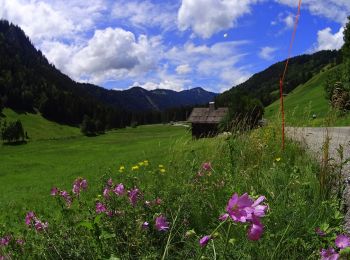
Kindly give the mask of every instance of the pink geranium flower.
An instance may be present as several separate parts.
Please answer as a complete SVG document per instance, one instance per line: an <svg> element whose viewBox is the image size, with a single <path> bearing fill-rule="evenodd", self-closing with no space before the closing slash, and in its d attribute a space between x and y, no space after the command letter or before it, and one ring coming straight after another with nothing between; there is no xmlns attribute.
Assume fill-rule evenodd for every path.
<svg viewBox="0 0 350 260"><path fill-rule="evenodd" d="M10 243L11 237L10 236L6 236L2 238L0 238L0 246L6 246Z"/></svg>
<svg viewBox="0 0 350 260"><path fill-rule="evenodd" d="M148 229L149 227L149 223L148 222L144 222L142 225L142 229Z"/></svg>
<svg viewBox="0 0 350 260"><path fill-rule="evenodd" d="M255 241L260 239L263 233L263 229L264 227L263 225L258 218L254 217L252 221L252 223L249 229L248 230L248 239Z"/></svg>
<svg viewBox="0 0 350 260"><path fill-rule="evenodd" d="M210 235L207 235L203 237L199 240L199 243L201 247L205 247L212 238Z"/></svg>
<svg viewBox="0 0 350 260"><path fill-rule="evenodd" d="M315 228L316 235L317 234L320 236L324 236L327 234L323 231L322 231L320 227L316 227L318 228Z"/></svg>
<svg viewBox="0 0 350 260"><path fill-rule="evenodd" d="M51 190L50 195L55 196L59 194L59 189L57 187L53 187Z"/></svg>
<svg viewBox="0 0 350 260"><path fill-rule="evenodd" d="M114 186L113 185L113 181L111 177L107 182L107 185L110 187Z"/></svg>
<svg viewBox="0 0 350 260"><path fill-rule="evenodd" d="M44 223L37 219L36 218L34 226L36 230L36 231L40 232L43 231L48 228L48 222L46 222Z"/></svg>
<svg viewBox="0 0 350 260"><path fill-rule="evenodd" d="M338 248L343 249L350 246L350 238L348 236L341 234L342 235L338 235L335 240L335 243Z"/></svg>
<svg viewBox="0 0 350 260"><path fill-rule="evenodd" d="M121 183L119 184L115 187L113 191L116 195L120 196L124 195L125 191L124 185Z"/></svg>
<svg viewBox="0 0 350 260"><path fill-rule="evenodd" d="M79 196L79 195L82 190L86 190L87 188L87 180L80 177L76 179L73 183L73 187L72 192L77 195Z"/></svg>
<svg viewBox="0 0 350 260"><path fill-rule="evenodd" d="M35 213L31 211L27 213L25 218L25 222L27 226L30 226L32 221L35 217Z"/></svg>
<svg viewBox="0 0 350 260"><path fill-rule="evenodd" d="M247 220L251 215L248 214L252 214L253 210L252 206L254 202L253 201L248 195L247 193L244 193L240 198L236 192L231 198L228 203L226 209L227 212L233 221L238 222L246 222Z"/></svg>
<svg viewBox="0 0 350 260"><path fill-rule="evenodd" d="M129 194L128 193L129 200L132 206L135 206L137 202L139 195L139 189L136 188L128 192Z"/></svg>
<svg viewBox="0 0 350 260"><path fill-rule="evenodd" d="M212 167L210 162L205 162L202 164L202 168L206 171L208 171L212 170Z"/></svg>
<svg viewBox="0 0 350 260"><path fill-rule="evenodd" d="M222 214L219 218L220 221L225 221L229 216L229 214L225 213L226 214Z"/></svg>
<svg viewBox="0 0 350 260"><path fill-rule="evenodd" d="M61 197L65 200L67 207L70 207L72 203L72 199L67 191L61 191L60 194Z"/></svg>
<svg viewBox="0 0 350 260"><path fill-rule="evenodd" d="M106 212L107 209L106 209L105 205L100 202L97 202L96 205L96 213L99 213L97 214L104 212Z"/></svg>
<svg viewBox="0 0 350 260"><path fill-rule="evenodd" d="M321 260L335 260L339 259L339 255L334 249L330 247L331 248L326 249L322 249L320 253L321 255Z"/></svg>
<svg viewBox="0 0 350 260"><path fill-rule="evenodd" d="M158 231L167 231L169 228L169 224L166 220L166 218L162 215L161 215L157 217L155 222L155 226Z"/></svg>
<svg viewBox="0 0 350 260"><path fill-rule="evenodd" d="M110 193L110 189L109 188L105 188L103 192L103 195L105 199L109 199L110 198L110 194L108 193Z"/></svg>

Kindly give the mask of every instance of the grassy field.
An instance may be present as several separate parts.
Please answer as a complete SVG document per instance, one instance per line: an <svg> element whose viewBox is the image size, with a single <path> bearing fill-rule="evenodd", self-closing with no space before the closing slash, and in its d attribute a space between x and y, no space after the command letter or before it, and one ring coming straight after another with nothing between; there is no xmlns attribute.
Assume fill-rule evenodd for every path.
<svg viewBox="0 0 350 260"><path fill-rule="evenodd" d="M61 125L51 121L49 121L44 118L39 114L29 113L17 113L10 109L3 109L3 116L0 120L4 120L9 121L21 120L24 130L28 133L28 137L32 140L42 140L60 138L68 138L72 137L81 136L80 129L75 127L71 127L66 125Z"/></svg>
<svg viewBox="0 0 350 260"><path fill-rule="evenodd" d="M8 207L23 211L40 206L37 201L43 201L49 193L51 187L58 185L65 187L70 187L73 180L78 176L83 176L91 181L93 188L102 175L108 172L116 172L120 165L125 165L129 170L133 164L143 160L149 160L155 163L165 163L168 159L169 150L179 139L184 141L190 139L187 128L181 127L154 125L156 126L144 126L134 129L130 128L113 131L101 136L91 138L79 136L67 139L30 141L27 145L13 146L0 145L0 209L3 213ZM64 133L74 133L69 127ZM159 154L164 155L159 158Z"/></svg>
<svg viewBox="0 0 350 260"><path fill-rule="evenodd" d="M123 259L181 259L214 259L219 257L229 259L318 259L319 249L332 245L335 235L342 231L341 224L343 217L340 211L338 198L324 198L318 177L320 168L295 144L288 141L285 152L280 150L278 129L271 124L267 127L231 137L220 137L193 141L188 129L180 126L158 125L121 129L96 137L90 138L79 135L69 138L48 139L40 138L40 133L26 144L17 146L0 145L0 238L8 235L25 240L23 248L15 244L0 248L0 253L15 259L109 259L113 257ZM226 206L233 193L241 195L246 192L255 200L261 195L266 197L264 204L269 206L263 219L264 231L260 240L252 241L247 238L251 223L232 222L230 218L223 222L218 221L219 216L227 211ZM50 224L46 234L24 226L24 218L27 212L33 210L40 219ZM103 196L110 177L115 185L122 182L130 193L119 197L115 195ZM62 199L49 196L52 186L67 190L75 200L69 209ZM79 198L71 193L73 181L79 176L88 180L88 190L81 193ZM165 216L171 228L166 232L157 230L154 222L157 216ZM103 203L112 213L112 217L96 212L98 203ZM130 204L130 194L136 188L141 191L134 206ZM199 239L208 234L212 239L206 248L199 245ZM327 236L320 238L314 231L316 227L321 227ZM205 162L210 162L212 167L206 170L201 165ZM140 227L145 220L150 223L147 230ZM120 166L125 166L124 172L119 172ZM162 202L155 203L157 197Z"/></svg>
<svg viewBox="0 0 350 260"><path fill-rule="evenodd" d="M350 124L350 116L336 117L334 112L332 112L329 102L326 98L324 88L328 75L338 68L336 67L326 70L315 76L310 80L304 84L299 86L286 96L284 100L285 108L286 124L290 126L327 126L325 125L344 126ZM265 117L270 120L276 118L274 117L279 116L280 101L278 100L265 108ZM313 114L316 114L316 119L312 119Z"/></svg>

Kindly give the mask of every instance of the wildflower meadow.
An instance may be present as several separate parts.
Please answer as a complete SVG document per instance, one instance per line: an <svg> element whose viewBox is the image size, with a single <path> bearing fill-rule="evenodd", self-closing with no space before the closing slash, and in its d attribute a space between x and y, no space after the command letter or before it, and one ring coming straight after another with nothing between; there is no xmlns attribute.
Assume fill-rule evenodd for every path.
<svg viewBox="0 0 350 260"><path fill-rule="evenodd" d="M71 179L69 185L58 183L46 189L45 202L52 208L49 212L39 205L24 209L0 228L0 259L211 259L346 259L350 252L350 240L342 228L343 218L340 205L340 199L336 194L325 197L319 181L320 167L295 143L287 142L285 152L280 149L278 128L270 126L248 132L238 132L233 135L197 141L181 137L168 148L169 157L159 154L158 158L148 158L146 153L141 160L129 161L116 161L110 169L94 177L78 176Z"/></svg>

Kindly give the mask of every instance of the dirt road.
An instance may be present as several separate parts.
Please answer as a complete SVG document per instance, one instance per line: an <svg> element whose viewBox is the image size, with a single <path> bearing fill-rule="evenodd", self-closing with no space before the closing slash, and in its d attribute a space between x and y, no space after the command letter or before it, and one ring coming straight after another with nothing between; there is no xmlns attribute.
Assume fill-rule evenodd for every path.
<svg viewBox="0 0 350 260"><path fill-rule="evenodd" d="M321 162L322 156L322 147L326 140L327 132L330 139L329 144L329 158L334 158L339 164L339 155L337 149L341 144L344 149L344 159L350 158L350 127L331 127L327 128L315 127L314 128L308 127L304 128L300 127L286 127L286 136L289 138L299 142L299 143L307 148L312 154L315 158ZM344 166L342 178L346 184L345 189L343 196L343 200L345 205L346 212L345 221L345 228L350 234L350 185L348 184L350 179L350 162Z"/></svg>

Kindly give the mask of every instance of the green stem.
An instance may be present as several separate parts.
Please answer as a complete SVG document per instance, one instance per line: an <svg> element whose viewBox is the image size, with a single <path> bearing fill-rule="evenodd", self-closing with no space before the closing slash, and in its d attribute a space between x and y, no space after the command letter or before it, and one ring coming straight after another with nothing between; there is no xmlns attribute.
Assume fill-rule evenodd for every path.
<svg viewBox="0 0 350 260"><path fill-rule="evenodd" d="M167 241L164 251L163 255L161 259L164 260L167 254L169 245L170 245L171 238L172 232L175 226L175 224L176 222L181 209L181 206L180 206L174 220L172 225L171 228Z"/></svg>
<svg viewBox="0 0 350 260"><path fill-rule="evenodd" d="M222 222L211 232L210 237L212 237L221 226L226 223L227 219ZM201 251L201 253L197 259L199 260L199 258L200 260L204 252L204 250L205 246ZM231 223L230 224L231 226Z"/></svg>
<svg viewBox="0 0 350 260"><path fill-rule="evenodd" d="M230 234L232 223L230 222L227 234L225 244L224 251L223 255L225 259L226 253L227 248L230 235Z"/></svg>

